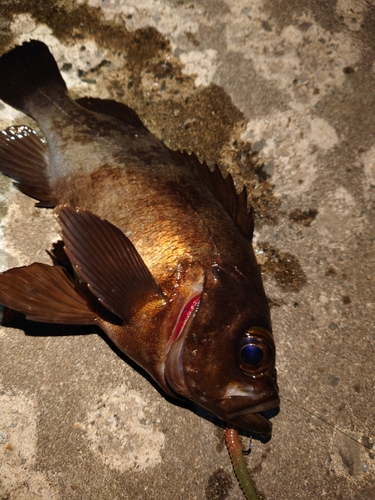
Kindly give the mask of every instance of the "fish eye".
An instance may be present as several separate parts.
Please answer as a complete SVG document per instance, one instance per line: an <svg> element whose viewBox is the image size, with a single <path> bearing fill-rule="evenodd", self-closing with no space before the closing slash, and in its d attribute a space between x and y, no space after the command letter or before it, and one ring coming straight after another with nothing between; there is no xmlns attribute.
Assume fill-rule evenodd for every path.
<svg viewBox="0 0 375 500"><path fill-rule="evenodd" d="M247 374L256 374L264 371L273 364L275 356L275 348L271 334L262 328L258 327L249 330L239 343L238 352L238 359L241 369Z"/></svg>
<svg viewBox="0 0 375 500"><path fill-rule="evenodd" d="M249 365L257 365L262 361L263 357L263 352L261 348L257 345L253 343L250 343L243 346L240 352L241 361L246 364Z"/></svg>

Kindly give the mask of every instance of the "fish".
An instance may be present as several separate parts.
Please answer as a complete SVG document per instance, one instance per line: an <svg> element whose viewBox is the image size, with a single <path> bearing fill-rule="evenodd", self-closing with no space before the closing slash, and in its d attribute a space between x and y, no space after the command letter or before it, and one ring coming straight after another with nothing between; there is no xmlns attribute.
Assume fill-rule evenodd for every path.
<svg viewBox="0 0 375 500"><path fill-rule="evenodd" d="M11 178L20 191L36 200L36 206L54 210L60 229L65 252L72 269L59 262L50 265L38 263L10 269L0 274L0 302L3 306L21 312L31 321L75 325L98 325L116 346L150 375L166 394L174 398L192 401L234 428L247 430L268 438L273 430L268 410L277 410L280 404L275 363L276 353L268 304L252 244L254 217L252 209L248 208L246 188L237 193L232 177L223 175L217 165L212 170L194 155L169 149L150 132L135 112L124 103L91 97L71 99L54 57L43 42L31 39L0 57L0 100L34 119L44 136L25 125L14 125L0 132L0 171Z"/></svg>

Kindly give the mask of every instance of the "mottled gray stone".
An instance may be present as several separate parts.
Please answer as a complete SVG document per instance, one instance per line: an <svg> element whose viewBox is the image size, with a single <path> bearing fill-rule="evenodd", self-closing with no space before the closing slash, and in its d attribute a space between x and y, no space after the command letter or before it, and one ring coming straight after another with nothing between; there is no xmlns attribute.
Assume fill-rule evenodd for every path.
<svg viewBox="0 0 375 500"><path fill-rule="evenodd" d="M212 1L181 2L177 0L62 1L55 5L41 2L11 3L1 0L1 52L29 38L43 39L52 49L73 94L119 99L135 108L153 132L175 148L193 147L211 163L218 161L231 172L238 186L246 182L258 213L255 242L258 258L263 267L267 294L270 298L277 350L278 378L282 400L280 414L273 419L275 433L268 444L255 441L247 464L262 499L372 500L375 492L374 414L375 276L374 228L375 224L375 115L373 111L375 66L375 15L372 3L350 0L302 2L294 0ZM166 399L93 329L33 324L18 320L12 326L0 328L0 498L61 499L94 499L164 500L225 498L233 500L242 498L224 445L222 431L204 412L179 406ZM36 261L51 262L46 252L58 237L52 212L34 208L34 202L17 192L6 178L0 181L0 254L2 269ZM33 124L30 119L0 103L0 121L2 128L14 123ZM255 150L269 181L263 179L250 161ZM303 218L289 216L293 213L316 214L310 224L303 225ZM306 279L298 281L290 264L297 262ZM302 285L285 289L285 278Z"/></svg>

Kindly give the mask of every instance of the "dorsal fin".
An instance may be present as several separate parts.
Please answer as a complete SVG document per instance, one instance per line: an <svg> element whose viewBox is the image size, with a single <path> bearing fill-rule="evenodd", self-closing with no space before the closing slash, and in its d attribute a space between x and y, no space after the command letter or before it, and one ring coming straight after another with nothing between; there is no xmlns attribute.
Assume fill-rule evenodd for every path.
<svg viewBox="0 0 375 500"><path fill-rule="evenodd" d="M113 100L88 97L84 97L76 100L79 105L91 111L107 115L112 117L129 125L140 128L146 128L135 111L125 104L117 102Z"/></svg>
<svg viewBox="0 0 375 500"><path fill-rule="evenodd" d="M244 235L250 239L252 238L254 221L252 208L248 209L247 204L247 194L245 186L239 194L237 194L231 174L224 178L217 164L212 172L206 162L201 163L195 154L169 150L176 161L188 164L211 190L227 211ZM113 100L86 97L76 100L78 104L92 111L107 115L117 119L129 125L146 129L136 112L126 105Z"/></svg>
<svg viewBox="0 0 375 500"><path fill-rule="evenodd" d="M253 232L254 225L253 208L248 209L247 202L247 193L245 185L238 195L232 177L229 173L225 178L216 164L212 172L205 161L202 164L194 153L190 154L186 152L172 151L172 154L177 161L185 161L210 189L216 197L222 204L225 208L243 234L251 240Z"/></svg>
<svg viewBox="0 0 375 500"><path fill-rule="evenodd" d="M0 171L15 180L15 185L25 194L39 200L38 206L48 207L52 207L56 205L55 195L51 186L48 151L46 142L32 129L23 125L18 126L12 126L0 132Z"/></svg>

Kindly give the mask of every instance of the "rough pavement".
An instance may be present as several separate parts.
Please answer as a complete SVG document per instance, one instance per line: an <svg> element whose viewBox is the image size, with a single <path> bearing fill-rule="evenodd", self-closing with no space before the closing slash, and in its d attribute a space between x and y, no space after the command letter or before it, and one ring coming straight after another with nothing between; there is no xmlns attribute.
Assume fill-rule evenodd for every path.
<svg viewBox="0 0 375 500"><path fill-rule="evenodd" d="M256 440L248 464L261 499L317 499L368 500L375 499L375 420L374 401L375 285L375 92L375 3L367 0L308 1L178 0L97 1L13 2L0 1L0 52L31 38L43 40L53 52L73 97L88 95L119 100L133 107L152 131L174 149L187 149L231 172L239 188L245 182L257 214L255 245L271 306L278 356L278 374L282 402L280 414L273 419L274 436L266 445ZM12 500L98 499L215 500L242 498L225 448L222 429L199 412L175 405L161 394L93 329L33 324L8 313L0 330L0 498ZM59 238L51 210L35 209L33 201L18 192L4 176L0 180L0 270L37 261L50 263L47 251ZM34 125L30 119L0 103L0 125L23 124Z"/></svg>

